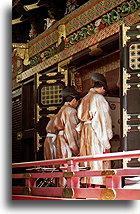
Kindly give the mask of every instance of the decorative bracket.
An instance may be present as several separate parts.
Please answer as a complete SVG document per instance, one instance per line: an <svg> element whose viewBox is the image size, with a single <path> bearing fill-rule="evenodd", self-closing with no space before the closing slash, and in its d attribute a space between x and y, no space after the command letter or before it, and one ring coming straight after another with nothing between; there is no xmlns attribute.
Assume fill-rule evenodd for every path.
<svg viewBox="0 0 140 214"><path fill-rule="evenodd" d="M27 66L29 63L29 51L28 44L21 43L17 44L19 43L13 43L12 46L14 49L16 57L17 56L22 59L23 59L23 64Z"/></svg>
<svg viewBox="0 0 140 214"><path fill-rule="evenodd" d="M130 37L127 36L126 33L129 29L130 31L130 27L128 27L123 24L122 27L122 36L123 44L123 48L125 46L127 41L130 40Z"/></svg>
<svg viewBox="0 0 140 214"><path fill-rule="evenodd" d="M131 128L132 127L127 124L128 120L130 120L131 118L131 116L127 114L127 112L123 107L123 123L124 121L123 130L123 137L127 136L127 132L130 131Z"/></svg>
<svg viewBox="0 0 140 214"><path fill-rule="evenodd" d="M41 117L39 114L39 113L41 109L38 104L37 106L37 122L39 122L39 120Z"/></svg>
<svg viewBox="0 0 140 214"><path fill-rule="evenodd" d="M129 80L131 76L131 75L127 73L127 68L126 70L123 66L123 97L126 93L127 95L127 90L130 89L131 85L127 84L127 80Z"/></svg>

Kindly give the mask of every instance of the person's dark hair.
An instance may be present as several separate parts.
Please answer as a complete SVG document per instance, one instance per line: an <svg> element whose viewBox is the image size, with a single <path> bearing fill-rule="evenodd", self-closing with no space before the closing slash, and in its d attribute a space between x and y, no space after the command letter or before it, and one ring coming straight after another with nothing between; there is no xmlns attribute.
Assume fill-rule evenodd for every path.
<svg viewBox="0 0 140 214"><path fill-rule="evenodd" d="M76 101L80 100L80 97L77 95L69 95L66 97L64 97L64 101L67 102L71 102L75 97Z"/></svg>
<svg viewBox="0 0 140 214"><path fill-rule="evenodd" d="M97 81L96 83L95 81L93 88L97 88L104 87L104 88L107 92L107 88L106 88L104 83Z"/></svg>

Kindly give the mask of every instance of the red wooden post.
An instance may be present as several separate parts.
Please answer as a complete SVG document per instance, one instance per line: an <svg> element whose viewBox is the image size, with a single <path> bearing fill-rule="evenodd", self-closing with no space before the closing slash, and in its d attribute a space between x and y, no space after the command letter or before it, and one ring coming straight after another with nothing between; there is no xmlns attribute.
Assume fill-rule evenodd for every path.
<svg viewBox="0 0 140 214"><path fill-rule="evenodd" d="M25 189L24 193L28 195L32 195L31 191L32 187L36 187L36 179L32 178L30 178L30 174L25 174Z"/></svg>
<svg viewBox="0 0 140 214"><path fill-rule="evenodd" d="M79 171L79 163L77 162L78 163L73 163L73 160L70 160L66 163L68 164L67 173L71 172L70 178L68 175L67 180L67 187L76 188L80 188L80 179L78 177L74 177L74 171Z"/></svg>
<svg viewBox="0 0 140 214"><path fill-rule="evenodd" d="M106 188L122 188L122 181L121 176L107 176L106 179Z"/></svg>

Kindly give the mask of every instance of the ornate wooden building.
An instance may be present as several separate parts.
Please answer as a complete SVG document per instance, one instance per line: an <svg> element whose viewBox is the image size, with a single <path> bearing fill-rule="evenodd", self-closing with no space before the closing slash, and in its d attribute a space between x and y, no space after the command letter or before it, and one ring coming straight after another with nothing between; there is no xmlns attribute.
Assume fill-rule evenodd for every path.
<svg viewBox="0 0 140 214"><path fill-rule="evenodd" d="M64 102L60 93L64 86L69 86L74 85L76 90L84 96L91 86L91 76L93 72L98 72L104 74L110 87L106 98L110 105L113 123L114 137L112 141L112 151L135 150L139 149L139 132L140 128L139 121L140 116L139 111L139 94L140 47L139 2L138 0L94 0L85 1L83 0L76 1L54 0L49 1L47 0L13 0L13 5L12 10L13 14L12 21L13 40L12 47L12 100L13 106L12 110L13 114L13 140L12 144L13 158L13 162L18 162L39 160L43 160L43 145L46 134L45 128L52 114L56 114ZM120 162L114 163L112 167L120 167ZM135 159L129 165L137 165Z"/></svg>

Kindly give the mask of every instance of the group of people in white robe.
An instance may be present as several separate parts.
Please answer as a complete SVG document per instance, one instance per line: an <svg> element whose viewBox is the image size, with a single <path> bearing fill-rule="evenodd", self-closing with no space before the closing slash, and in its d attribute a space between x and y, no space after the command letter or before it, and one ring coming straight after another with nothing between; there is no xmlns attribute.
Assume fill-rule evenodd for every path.
<svg viewBox="0 0 140 214"><path fill-rule="evenodd" d="M102 74L98 73L94 73L92 77L93 81L93 87L89 91L80 101L80 97L76 91L71 87L64 89L61 94L65 101L64 105L62 107L59 111L49 122L46 127L47 135L44 144L44 157L46 160L51 159L65 158L69 158L73 156L81 156L101 154L110 152L110 140L113 136L112 127L112 123L109 111L109 107L108 103L103 95L107 90L107 82L105 78ZM110 161L91 161L89 162L85 162L79 165L83 167L88 167L92 170L100 170L110 168ZM83 177L80 182L88 187L101 185L105 185L105 181L103 177ZM64 185L63 182L59 185Z"/></svg>

